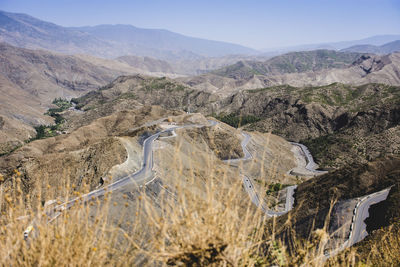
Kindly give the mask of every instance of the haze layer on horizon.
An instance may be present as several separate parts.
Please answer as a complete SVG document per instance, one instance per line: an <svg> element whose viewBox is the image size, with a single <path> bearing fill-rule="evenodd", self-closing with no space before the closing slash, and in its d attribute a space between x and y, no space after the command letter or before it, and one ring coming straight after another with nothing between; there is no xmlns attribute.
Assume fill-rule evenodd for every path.
<svg viewBox="0 0 400 267"><path fill-rule="evenodd" d="M262 0L214 1L152 0L146 1L110 0L1 0L0 9L5 11L23 13L64 26L90 26L102 24L129 24L138 27L164 29L190 36L208 39L235 43L258 49L299 45L303 44L332 42L348 40L354 40L380 34L400 34L400 2L396 0L297 0L282 0L278 1Z"/></svg>

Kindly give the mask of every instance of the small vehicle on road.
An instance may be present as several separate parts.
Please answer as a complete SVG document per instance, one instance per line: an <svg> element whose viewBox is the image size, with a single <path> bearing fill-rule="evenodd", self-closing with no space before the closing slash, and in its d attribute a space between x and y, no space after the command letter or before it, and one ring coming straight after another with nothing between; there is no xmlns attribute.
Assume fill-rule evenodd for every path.
<svg viewBox="0 0 400 267"><path fill-rule="evenodd" d="M33 230L33 226L31 225L29 225L24 232L24 238L26 241L28 237L30 232Z"/></svg>

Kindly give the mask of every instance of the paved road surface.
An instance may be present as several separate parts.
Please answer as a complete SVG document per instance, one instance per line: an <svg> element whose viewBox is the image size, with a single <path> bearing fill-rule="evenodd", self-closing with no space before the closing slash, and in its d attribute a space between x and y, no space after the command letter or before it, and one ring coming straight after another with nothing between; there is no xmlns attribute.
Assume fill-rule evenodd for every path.
<svg viewBox="0 0 400 267"><path fill-rule="evenodd" d="M294 201L294 191L297 187L297 185L294 185L287 187L287 191L285 207L285 212L286 212L290 211L293 207Z"/></svg>
<svg viewBox="0 0 400 267"><path fill-rule="evenodd" d="M223 161L229 164L231 164L240 161L251 159L252 157L251 153L248 151L247 146L247 145L251 139L251 137L249 134L242 132L243 139L241 143L242 149L245 157L234 159L225 160Z"/></svg>
<svg viewBox="0 0 400 267"><path fill-rule="evenodd" d="M300 147L306 159L307 163L305 167L308 171L316 173L321 174L327 173L327 171L321 171L317 170L318 166L315 162L310 152L306 146L302 144L293 142L290 143L293 145L295 145Z"/></svg>
<svg viewBox="0 0 400 267"><path fill-rule="evenodd" d="M62 211L71 207L78 201L84 202L103 195L107 192L113 191L130 184L140 185L145 183L153 178L153 174L152 170L153 164L153 152L152 154L153 143L162 133L173 132L175 129L189 127L204 127L201 125L189 125L185 126L179 126L170 128L155 134L149 137L144 141L143 146L144 162L140 170L104 187L93 191L81 197L69 201L53 208L52 211L48 211L49 223L60 215ZM370 206L386 199L391 188L389 188L364 197L363 197L356 206L354 213L349 239L337 249L326 254L325 257L330 257L336 254L340 251L362 240L368 235L364 221L369 215L368 211ZM294 201L293 195L296 186L291 186L287 188L287 196L285 206L285 211L281 212L276 212L265 209L256 192L253 184L250 178L243 176L243 182L244 186L252 202L261 209L267 216L280 216L292 209ZM252 157L247 148L251 136L245 133L241 133L244 137L241 144L244 152L244 157L240 159L228 160L227 163L232 163L236 161L249 159ZM307 148L303 144L292 143L301 147L308 162L306 167L309 171L322 172L315 170L317 166ZM33 229L35 224L34 220L24 233L26 238ZM210 120L210 126L217 125L216 121Z"/></svg>
<svg viewBox="0 0 400 267"><path fill-rule="evenodd" d="M254 189L254 185L253 185L251 180L246 176L244 176L243 179L243 184L245 188L245 189L249 196L253 204L260 208L262 211L268 215L269 215L267 210L265 209L260 200L257 194Z"/></svg>
<svg viewBox="0 0 400 267"><path fill-rule="evenodd" d="M137 185L144 184L149 181L153 178L153 174L152 170L153 166L153 155L152 151L153 143L161 134L173 131L180 128L195 127L203 127L204 125L193 124L193 125L178 126L167 129L157 133L149 137L144 141L143 146L143 164L141 169L134 173L130 174L123 178L119 180L101 188L93 191L80 197L76 198L64 203L56 206L50 210L46 211L46 214L49 219L48 221L49 223L56 219L61 213L63 211L72 207L75 203L80 202L85 202L103 195L108 192L111 192L128 185L132 184ZM33 221L24 232L25 239L34 228L36 224L36 220ZM209 127L215 126L217 122L209 119ZM159 122L165 118L160 119L155 122Z"/></svg>
<svg viewBox="0 0 400 267"><path fill-rule="evenodd" d="M243 176L243 183L244 187L250 198L253 204L260 208L266 215L271 217L274 216L280 216L286 213L292 209L294 201L293 194L294 196L294 189L298 186L296 185L287 187L287 194L285 206L285 210L281 212L277 212L266 209L263 200L261 202L250 177ZM251 153L248 151L247 146L252 137L249 134L242 132L243 138L241 145L244 153L244 157L237 159L225 160L224 162L230 164L245 160L251 159L252 157Z"/></svg>
<svg viewBox="0 0 400 267"><path fill-rule="evenodd" d="M350 233L348 238L342 245L335 249L331 251L325 253L323 257L326 259L336 255L340 252L347 248L352 246L356 243L364 239L368 234L366 228L365 219L369 217L369 209L371 205L378 203L382 201L386 200L387 197L390 191L390 187L381 191L362 197L357 204L353 212L352 221L350 228Z"/></svg>
<svg viewBox="0 0 400 267"><path fill-rule="evenodd" d="M66 203L64 203L55 207L55 210L69 208L74 205L75 202L80 201L86 201L103 195L107 192L115 191L117 189L125 186L131 184L139 185L145 183L149 180L153 178L153 174L152 170L153 166L153 143L161 134L169 132L173 132L177 129L181 128L196 127L203 127L203 125L192 124L194 125L189 125L172 127L157 133L149 137L144 141L143 146L143 164L141 169L134 173L130 174L123 178L102 188L93 191L79 198L74 199ZM209 127L213 126L217 124L214 120L209 120L210 125L208 125ZM164 119L161 119L156 122L159 122Z"/></svg>
<svg viewBox="0 0 400 267"><path fill-rule="evenodd" d="M243 177L243 182L245 189L249 196L253 204L254 204L262 210L267 216L271 217L276 216L280 216L287 213L288 211L292 209L294 200L293 196L294 192L294 189L298 186L291 186L287 188L287 193L285 206L285 210L280 212L279 212L274 211L266 209L263 202L261 202L254 188L254 186L251 180L251 179L246 176Z"/></svg>
<svg viewBox="0 0 400 267"><path fill-rule="evenodd" d="M383 190L364 197L358 202L355 209L355 213L353 219L352 226L348 242L348 246L351 246L360 241L364 239L368 234L366 230L366 225L364 221L369 215L369 209L371 205L378 203L385 200L389 194L390 188L388 188Z"/></svg>

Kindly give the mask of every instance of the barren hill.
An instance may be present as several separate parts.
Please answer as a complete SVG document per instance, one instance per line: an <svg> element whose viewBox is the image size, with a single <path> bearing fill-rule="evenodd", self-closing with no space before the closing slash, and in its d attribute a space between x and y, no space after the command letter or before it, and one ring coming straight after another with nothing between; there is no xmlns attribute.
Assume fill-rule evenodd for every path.
<svg viewBox="0 0 400 267"><path fill-rule="evenodd" d="M302 183L295 192L295 206L289 217L285 215L274 220L279 237L287 233L291 238L293 231L288 231L286 222L290 222L297 234L295 241L307 242L301 238L311 235L316 228L322 228L331 200L347 201L371 193L398 182L400 103L400 87L382 84L348 85L336 83L325 86L294 87L287 85L240 91L225 97L194 89L176 80L164 77L159 78L141 75L119 76L107 85L71 100L75 105L74 109L62 110L57 113L67 120L62 126L64 131L57 136L31 142L7 155L1 157L0 168L6 172L4 186L12 187L16 174L22 182L21 193L33 195L33 203L47 199L63 200L63 194L58 193L68 180L73 183L63 191L73 191L78 196L83 192L97 188L114 179L121 178L124 171L130 174L139 169L141 164L149 166L142 158L144 138L168 128L191 124L192 128L183 128L161 133L158 139L153 139L154 163L154 177L143 180L142 188L133 183L112 193L109 214L110 222L125 230L137 222L148 218L144 213L132 211L128 220L120 220L128 208L139 207L143 196L149 196L156 212L164 210L162 199L164 192L171 199L172 209L176 211L176 205L184 205L186 201L177 200L183 195L178 186L183 186L191 198L201 201L208 192L221 193L221 189L207 188L208 181L222 187L238 189L232 197L240 203L233 207L241 209L246 206L252 210L262 212L253 194L267 195L284 184L299 183L303 180L287 173L296 165L291 144L282 138L274 136L272 132L292 140L306 139L313 154L326 166L338 168L335 172ZM398 218L398 186L394 186L385 203L390 209L384 209L385 223ZM241 132L234 127L243 126L248 132L250 158L234 167L222 160L241 157L245 154ZM355 63L364 67L361 71L373 73L385 67L386 62L373 61L372 68L362 64L370 58L364 57ZM211 115L231 125L209 123L204 115ZM228 206L218 204L220 198L211 198L211 203L204 210L220 205L225 211ZM262 231L262 236L268 236L269 222L255 227ZM221 213L217 212L211 215L213 226ZM110 195L107 191L97 203L107 200ZM189 214L196 214L196 222L203 221L198 219L199 209L195 209ZM242 175L244 184L249 183L247 190L242 190ZM281 205L277 199L267 207ZM237 217L240 221L245 212L240 210ZM245 233L244 238L247 247L249 234ZM283 190L287 201L290 190ZM223 222L217 225L225 225L226 221L222 215ZM139 196L140 187L145 194ZM379 228L381 224L367 226ZM268 133L253 132L257 129ZM349 209L350 221L353 211ZM133 179L130 175L123 179ZM226 194L222 194L222 199L226 199ZM371 239L377 236L370 233ZM370 216L380 215L376 212Z"/></svg>
<svg viewBox="0 0 400 267"><path fill-rule="evenodd" d="M132 61L130 65L120 61L110 60L81 55L73 56L63 55L41 50L31 50L12 46L5 43L0 43L0 88L1 92L0 99L0 115L6 123L1 128L1 146L0 153L4 153L24 141L35 135L32 126L52 123L52 118L44 115L54 99L59 97L68 99L79 96L91 90L97 89L123 74L144 73L151 73L155 75L168 75L168 73L150 72L159 70L151 66L140 64L136 66Z"/></svg>
<svg viewBox="0 0 400 267"><path fill-rule="evenodd" d="M316 50L314 51L294 52L274 57L263 62L249 61L241 61L235 64L213 72L214 73L220 76L237 79L248 78L253 75L258 75L271 76L292 73L298 73L312 71L314 72L324 70L336 68L344 68L349 66L362 55L358 53L343 53L330 50Z"/></svg>
<svg viewBox="0 0 400 267"><path fill-rule="evenodd" d="M173 68L168 62L148 57L132 56L121 56L123 57L119 57L115 60L126 63L131 66L139 69L146 70L149 72L168 73L174 73L174 69Z"/></svg>
<svg viewBox="0 0 400 267"><path fill-rule="evenodd" d="M367 84L358 86L335 83L325 86L315 87L311 86L301 87L294 87L286 85L250 90L244 90L225 97L193 89L168 78L155 78L136 75L121 77L115 80L106 87L74 100L79 108L87 112L88 117L103 115L120 107L143 104L150 105L160 105L165 108L196 112L212 115L223 121L235 126L242 125L245 129L274 133L294 141L305 141L322 166L337 167L352 161L365 162L383 155L399 154L399 123L400 87L381 84Z"/></svg>
<svg viewBox="0 0 400 267"><path fill-rule="evenodd" d="M332 167L338 167L349 162L365 162L384 155L399 154L400 118L400 87L381 84L368 84L357 86L335 83L330 85L318 87L302 87L278 86L256 90L241 91L218 102L213 104L214 112L219 113L219 118L232 123L239 123L242 117L242 124L249 123L244 129L254 129L260 131L270 131L291 140L305 142L321 165Z"/></svg>
<svg viewBox="0 0 400 267"><path fill-rule="evenodd" d="M194 88L215 93L226 96L241 89L253 89L286 84L299 87L308 85L319 86L327 85L336 82L351 84L379 83L383 83L391 85L400 85L400 79L399 71L400 65L400 53L394 53L386 56L352 54L352 56L336 63L329 57L323 57L319 64L314 63L306 64L307 61L301 61L297 68L291 63L285 62L285 56L277 56L273 61L275 63L280 57L283 61L272 68L268 63L272 61L272 59L266 63L240 63L225 68L220 71L195 77L181 79L181 81L186 83Z"/></svg>

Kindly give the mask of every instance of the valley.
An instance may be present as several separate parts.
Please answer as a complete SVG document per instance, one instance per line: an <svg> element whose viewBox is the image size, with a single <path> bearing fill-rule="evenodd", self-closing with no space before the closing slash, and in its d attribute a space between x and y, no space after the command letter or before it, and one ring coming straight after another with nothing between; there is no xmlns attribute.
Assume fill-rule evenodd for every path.
<svg viewBox="0 0 400 267"><path fill-rule="evenodd" d="M94 26L64 27L23 14L0 11L0 249L2 264L13 266L51 265L98 266L373 266L397 266L400 248L399 213L400 196L400 54L397 35L383 35L352 41L305 45L303 49L289 47L263 52L242 45L192 37L162 29L148 29L122 24L106 24Z"/></svg>

